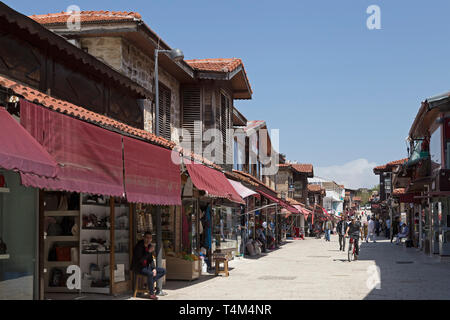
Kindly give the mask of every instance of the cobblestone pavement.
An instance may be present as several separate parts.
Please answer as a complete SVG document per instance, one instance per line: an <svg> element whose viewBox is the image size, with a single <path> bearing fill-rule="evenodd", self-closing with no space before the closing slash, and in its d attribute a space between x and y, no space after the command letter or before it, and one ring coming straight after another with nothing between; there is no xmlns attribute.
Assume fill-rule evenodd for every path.
<svg viewBox="0 0 450 320"><path fill-rule="evenodd" d="M411 299L450 299L450 262L442 260L438 257L429 257L413 248L407 248L393 244L386 240L379 240L375 243L362 243L359 260L351 263L347 261L347 253L339 251L337 236L332 236L331 242L317 239L295 240L286 244L280 249L272 252L258 259L242 259L229 262L232 269L229 277L204 276L200 279L192 282L168 281L164 290L170 295L159 298L163 300L174 299L212 299L216 300L239 299L261 300L268 299ZM374 266L379 267L379 277ZM375 288L379 280L380 289Z"/></svg>

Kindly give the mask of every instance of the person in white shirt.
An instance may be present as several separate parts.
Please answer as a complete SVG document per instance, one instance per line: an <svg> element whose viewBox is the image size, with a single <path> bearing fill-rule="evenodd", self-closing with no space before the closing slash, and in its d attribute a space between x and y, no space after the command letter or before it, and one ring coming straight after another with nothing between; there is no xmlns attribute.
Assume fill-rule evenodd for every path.
<svg viewBox="0 0 450 320"><path fill-rule="evenodd" d="M372 216L368 223L368 234L366 238L366 242L368 243L369 241L369 237L374 243L376 242L374 234L375 232L375 220Z"/></svg>

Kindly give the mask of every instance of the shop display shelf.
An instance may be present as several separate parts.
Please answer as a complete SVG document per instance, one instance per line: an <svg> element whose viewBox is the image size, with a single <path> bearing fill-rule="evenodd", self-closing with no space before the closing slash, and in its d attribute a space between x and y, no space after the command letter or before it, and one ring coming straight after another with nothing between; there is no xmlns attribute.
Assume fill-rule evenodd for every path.
<svg viewBox="0 0 450 320"><path fill-rule="evenodd" d="M76 265L78 264L72 261L48 261L44 264L49 268L56 267L66 267L72 265Z"/></svg>
<svg viewBox="0 0 450 320"><path fill-rule="evenodd" d="M65 211L46 211L44 212L44 216L48 217L67 216L79 216L80 211L76 210L67 210Z"/></svg>
<svg viewBox="0 0 450 320"><path fill-rule="evenodd" d="M107 231L111 229L109 228L93 227L88 227L90 228L84 227L82 228L83 232L85 230L103 230Z"/></svg>
<svg viewBox="0 0 450 320"><path fill-rule="evenodd" d="M110 254L110 251L102 251L92 252L88 252L82 251L81 253L84 255L90 255L105 254Z"/></svg>
<svg viewBox="0 0 450 320"><path fill-rule="evenodd" d="M46 286L45 291L49 293L76 293L80 290L73 289L70 289L66 287L58 287Z"/></svg>
<svg viewBox="0 0 450 320"><path fill-rule="evenodd" d="M10 259L10 255L8 254L1 254L0 256L0 260L5 260Z"/></svg>
<svg viewBox="0 0 450 320"><path fill-rule="evenodd" d="M0 188L0 193L9 193L10 191L10 189L8 188Z"/></svg>
<svg viewBox="0 0 450 320"><path fill-rule="evenodd" d="M72 242L79 241L79 237L77 236L46 236L46 238L45 239L49 241Z"/></svg>
<svg viewBox="0 0 450 320"><path fill-rule="evenodd" d="M110 288L109 286L107 287L91 287L83 288L82 291L88 293L108 294L110 293Z"/></svg>

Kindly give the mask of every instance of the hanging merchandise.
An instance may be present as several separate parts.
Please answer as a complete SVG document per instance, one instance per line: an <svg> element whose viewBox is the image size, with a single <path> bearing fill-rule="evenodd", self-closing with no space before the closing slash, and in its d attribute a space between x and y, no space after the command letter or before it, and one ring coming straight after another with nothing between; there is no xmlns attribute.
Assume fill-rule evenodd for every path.
<svg viewBox="0 0 450 320"><path fill-rule="evenodd" d="M204 244L207 249L211 249L212 244L211 243L211 216L210 205L208 205L206 210L205 219L205 244Z"/></svg>
<svg viewBox="0 0 450 320"><path fill-rule="evenodd" d="M64 211L68 210L68 199L66 194L60 194L59 202L57 211Z"/></svg>
<svg viewBox="0 0 450 320"><path fill-rule="evenodd" d="M0 188L5 188L6 186L6 182L4 177L1 173L0 176Z"/></svg>

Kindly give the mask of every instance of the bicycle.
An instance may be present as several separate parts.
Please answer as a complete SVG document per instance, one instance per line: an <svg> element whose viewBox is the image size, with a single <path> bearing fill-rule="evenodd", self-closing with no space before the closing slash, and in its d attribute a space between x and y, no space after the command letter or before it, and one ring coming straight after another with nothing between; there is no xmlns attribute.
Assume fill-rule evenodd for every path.
<svg viewBox="0 0 450 320"><path fill-rule="evenodd" d="M356 246L354 244L355 239L351 237L350 238L349 242L348 257L348 261L350 262L355 260L356 252Z"/></svg>

